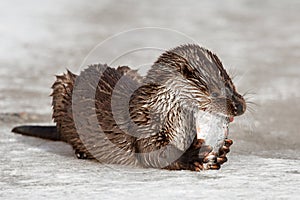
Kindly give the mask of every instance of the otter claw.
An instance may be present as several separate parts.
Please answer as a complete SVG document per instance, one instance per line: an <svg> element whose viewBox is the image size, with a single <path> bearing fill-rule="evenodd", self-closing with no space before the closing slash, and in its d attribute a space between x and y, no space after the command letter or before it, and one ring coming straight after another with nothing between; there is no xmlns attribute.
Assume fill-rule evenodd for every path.
<svg viewBox="0 0 300 200"><path fill-rule="evenodd" d="M225 141L224 146L229 147L233 144L233 141L229 139L225 139L224 143Z"/></svg>
<svg viewBox="0 0 300 200"><path fill-rule="evenodd" d="M216 163L212 164L209 164L209 169L214 170L219 170L220 168L220 164Z"/></svg>
<svg viewBox="0 0 300 200"><path fill-rule="evenodd" d="M219 165L221 164L215 163L211 163L213 164L208 163L204 163L206 164L203 164L203 168L206 170L219 170L221 166Z"/></svg>
<svg viewBox="0 0 300 200"><path fill-rule="evenodd" d="M213 162L213 163L217 161L217 159L216 155L211 154L207 156L203 159L203 161L204 163Z"/></svg>
<svg viewBox="0 0 300 200"><path fill-rule="evenodd" d="M194 169L195 171L199 171L203 170L203 168L202 164L198 162L194 162Z"/></svg>
<svg viewBox="0 0 300 200"><path fill-rule="evenodd" d="M226 153L226 154L230 152L230 151L229 147L225 146L223 146L222 149L222 151Z"/></svg>
<svg viewBox="0 0 300 200"><path fill-rule="evenodd" d="M228 158L227 160L227 157L217 157L217 161L215 161L219 164L222 164L226 162L227 162Z"/></svg>

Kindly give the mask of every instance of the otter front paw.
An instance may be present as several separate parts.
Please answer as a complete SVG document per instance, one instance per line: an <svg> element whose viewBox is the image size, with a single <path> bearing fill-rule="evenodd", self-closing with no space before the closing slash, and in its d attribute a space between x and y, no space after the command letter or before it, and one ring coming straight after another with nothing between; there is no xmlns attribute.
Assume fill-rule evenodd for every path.
<svg viewBox="0 0 300 200"><path fill-rule="evenodd" d="M203 144L202 140L199 140L199 141L193 144L193 146L186 151L181 158L181 161L189 163L198 163L202 164L204 159L205 158L206 158L213 149L211 146Z"/></svg>
<svg viewBox="0 0 300 200"><path fill-rule="evenodd" d="M198 139L200 140L194 140L193 144L191 146L179 159L176 163L182 168L178 168L180 169L185 169L193 171L199 171L204 169L203 164L204 157L205 159L213 149L211 146L207 145L204 144L204 140Z"/></svg>
<svg viewBox="0 0 300 200"><path fill-rule="evenodd" d="M188 150L186 150L182 156L177 160L165 168L165 169L174 170L183 170L200 171L204 169L203 164L203 159L212 151L212 147L207 145L204 145L204 141L202 140L195 140Z"/></svg>
<svg viewBox="0 0 300 200"><path fill-rule="evenodd" d="M227 158L226 155L230 152L230 148L229 148L233 143L234 142L230 139L225 139L224 144L220 149L219 152L217 159L217 161L216 162L221 165L226 162L227 162Z"/></svg>
<svg viewBox="0 0 300 200"><path fill-rule="evenodd" d="M226 156L230 151L229 147L233 144L233 141L229 139L225 139L224 144L219 150L219 152L215 153L216 152L212 152L206 156L203 160L203 168L206 169L211 169L216 170L220 169L221 165L228 161Z"/></svg>

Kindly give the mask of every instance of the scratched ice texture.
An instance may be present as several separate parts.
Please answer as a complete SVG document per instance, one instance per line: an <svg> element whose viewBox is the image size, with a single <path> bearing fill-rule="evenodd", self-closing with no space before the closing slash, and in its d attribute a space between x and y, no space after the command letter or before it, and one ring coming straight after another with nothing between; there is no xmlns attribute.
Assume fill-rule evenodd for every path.
<svg viewBox="0 0 300 200"><path fill-rule="evenodd" d="M98 1L68 0L24 1L23 0L0 1L0 153L0 199L180 199L300 199L300 122L300 77L300 2L296 0L267 0L165 1L120 1L114 0ZM219 171L207 171L198 173L186 171L168 171L152 169L138 169L126 167L102 165L96 162L76 159L70 146L60 142L53 142L12 134L11 127L21 124L51 124L51 110L50 87L54 79L54 75L64 72L66 68L78 72L87 55L98 44L113 35L136 27L157 27L173 29L186 34L198 43L216 52L232 75L235 75L234 82L241 93L248 92L249 107L244 117L237 118L230 126L230 137L235 141L228 156L229 160ZM103 54L114 55L117 50L151 41L154 34L144 34L139 37L134 37L136 43L125 37L109 46L103 53L93 58L91 62L102 62ZM145 60L137 54L130 54L131 60L125 63L135 67L135 63L151 63L157 58L156 51ZM154 46L170 41L171 37L161 37Z"/></svg>

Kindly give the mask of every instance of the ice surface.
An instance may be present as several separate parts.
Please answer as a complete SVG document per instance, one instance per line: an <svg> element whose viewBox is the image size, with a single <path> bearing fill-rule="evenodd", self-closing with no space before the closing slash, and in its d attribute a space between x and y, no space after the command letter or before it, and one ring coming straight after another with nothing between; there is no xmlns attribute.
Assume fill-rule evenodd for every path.
<svg viewBox="0 0 300 200"><path fill-rule="evenodd" d="M299 197L300 172L299 167L300 161L296 159L265 158L253 155L240 155L234 152L229 154L229 161L218 171L204 171L199 173L187 171L170 171L151 169L138 169L121 166L114 166L102 165L96 162L76 159L70 147L61 142L50 142L39 139L25 137L17 135L13 136L9 133L9 129L5 128L1 133L0 149L4 156L0 158L1 163L0 168L1 173L0 184L0 199L63 199L67 198L84 199L167 199L174 199L203 198L209 196L213 196L224 199L243 199L247 198L260 199L286 199Z"/></svg>
<svg viewBox="0 0 300 200"><path fill-rule="evenodd" d="M299 199L300 175L300 137L299 133L300 89L300 37L299 15L300 5L299 0L273 0L179 1L118 1L48 0L42 1L26 0L1 1L0 12L0 150L0 199L64 199L68 198L81 199L186 199L190 198L255 199ZM104 166L95 162L76 159L70 147L60 142L52 142L11 134L11 127L21 124L36 123L51 123L51 111L50 88L55 74L62 73L67 67L76 73L90 50L108 37L125 30L145 26L166 27L180 31L190 36L199 43L215 52L232 75L237 74L233 81L241 93L251 90L248 101L254 101L256 105L248 103L248 110L245 116L237 117L230 127L230 137L234 141L228 159L220 171L208 171L197 173L185 171L169 171L149 169L134 169L118 166ZM144 57L133 54L129 55L130 61L122 60L122 64L129 64L135 67L135 63L152 62L156 59L157 51ZM130 43L129 38L106 49L106 54L111 55ZM152 36L138 37L138 44L152 41ZM164 43L172 37L165 37L157 43ZM12 113L25 111L19 115Z"/></svg>

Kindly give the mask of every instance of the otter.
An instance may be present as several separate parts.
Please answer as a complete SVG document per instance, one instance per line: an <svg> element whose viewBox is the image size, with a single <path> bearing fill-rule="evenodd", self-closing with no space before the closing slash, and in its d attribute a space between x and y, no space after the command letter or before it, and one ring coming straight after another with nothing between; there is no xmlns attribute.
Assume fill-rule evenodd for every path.
<svg viewBox="0 0 300 200"><path fill-rule="evenodd" d="M56 80L52 86L52 93L53 119L57 126L17 126L11 132L53 140L66 142L72 146L77 157L81 159L96 159L102 163L127 165L174 170L187 170L198 171L206 169L219 169L222 164L228 160L226 156L233 141L228 138L228 125L235 117L243 114L247 108L243 96L238 93L232 81L219 58L212 52L195 44L187 44L176 47L161 54L144 78L135 70L131 69L127 66L120 66L114 69L104 64L94 64L89 66L78 75L76 75L69 71L62 75L56 76ZM207 143L207 138L199 136L205 125L218 128L207 132L208 138L213 130L222 136L217 145ZM214 117L205 122L203 117L208 115ZM213 119L218 119L221 123L215 123ZM204 125L199 128L199 123Z"/></svg>

